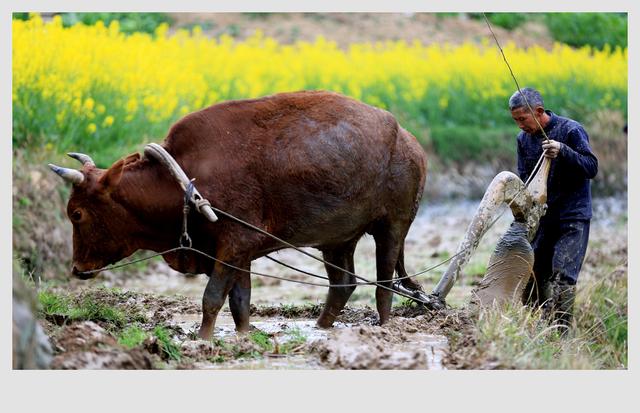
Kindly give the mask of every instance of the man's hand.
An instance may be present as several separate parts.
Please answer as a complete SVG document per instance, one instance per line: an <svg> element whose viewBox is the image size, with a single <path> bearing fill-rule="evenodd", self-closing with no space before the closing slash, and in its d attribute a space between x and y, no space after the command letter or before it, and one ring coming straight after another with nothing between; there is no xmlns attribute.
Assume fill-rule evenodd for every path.
<svg viewBox="0 0 640 413"><path fill-rule="evenodd" d="M558 155L562 145L559 141L549 140L542 144L542 147L544 151L544 156L548 158L556 158Z"/></svg>

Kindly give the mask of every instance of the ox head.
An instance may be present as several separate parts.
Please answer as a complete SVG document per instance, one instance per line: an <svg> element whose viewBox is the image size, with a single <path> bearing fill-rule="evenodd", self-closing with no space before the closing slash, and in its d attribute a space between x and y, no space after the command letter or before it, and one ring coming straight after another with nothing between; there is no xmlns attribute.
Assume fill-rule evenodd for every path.
<svg viewBox="0 0 640 413"><path fill-rule="evenodd" d="M82 163L81 170L63 168L49 163L49 167L64 180L73 184L73 188L67 206L67 214L73 226L73 264L72 273L79 278L86 279L95 277L99 272L90 273L90 271L98 269L122 259L134 252L127 241L126 235L130 233L133 217L121 204L114 195L121 179L124 167L130 158L119 160L106 170L99 169L89 156L83 154L69 153L68 155Z"/></svg>

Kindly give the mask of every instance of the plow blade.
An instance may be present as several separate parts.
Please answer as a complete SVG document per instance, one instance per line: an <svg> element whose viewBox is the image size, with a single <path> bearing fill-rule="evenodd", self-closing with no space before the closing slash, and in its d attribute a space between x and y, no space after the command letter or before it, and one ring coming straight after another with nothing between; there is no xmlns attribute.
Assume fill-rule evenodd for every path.
<svg viewBox="0 0 640 413"><path fill-rule="evenodd" d="M394 288L404 288L406 294L413 295L429 308L436 309L444 308L446 304L445 299L486 232L493 223L493 219L501 205L507 204L513 214L514 220L509 229L500 239L489 261L486 273L477 288L473 289L470 303L472 307L483 307L513 301L521 301L524 289L533 273L534 256L531 242L536 233L540 219L546 211L547 183L551 160L545 157L528 186L515 174L505 171L497 175L490 184L467 229L465 235L447 269L431 294L426 294L402 287L399 282L394 282Z"/></svg>

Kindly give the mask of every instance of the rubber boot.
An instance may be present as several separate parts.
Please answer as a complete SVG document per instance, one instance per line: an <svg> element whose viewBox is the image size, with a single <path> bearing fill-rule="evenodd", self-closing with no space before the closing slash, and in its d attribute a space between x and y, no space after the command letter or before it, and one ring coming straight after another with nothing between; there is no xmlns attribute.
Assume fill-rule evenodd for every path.
<svg viewBox="0 0 640 413"><path fill-rule="evenodd" d="M573 309L576 291L576 285L561 280L554 283L554 323L558 324L562 335L566 335L571 326L573 317Z"/></svg>
<svg viewBox="0 0 640 413"><path fill-rule="evenodd" d="M534 275L532 275L529 280L523 292L523 304L535 307L542 307L543 309L552 307L550 304L553 297L553 291L551 282L549 277L545 278L540 277L540 280Z"/></svg>
<svg viewBox="0 0 640 413"><path fill-rule="evenodd" d="M542 310L543 318L550 320L553 318L554 314L555 297L554 292L554 287L555 283L548 278L539 283L538 288L538 302Z"/></svg>

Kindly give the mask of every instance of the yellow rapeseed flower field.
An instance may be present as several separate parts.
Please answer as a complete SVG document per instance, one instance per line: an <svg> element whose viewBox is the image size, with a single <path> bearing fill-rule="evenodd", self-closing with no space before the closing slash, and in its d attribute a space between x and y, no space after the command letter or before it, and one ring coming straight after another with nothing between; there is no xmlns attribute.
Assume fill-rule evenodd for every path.
<svg viewBox="0 0 640 413"><path fill-rule="evenodd" d="M168 36L166 25L159 26L154 36L143 34L123 35L115 21L107 27L102 24L64 28L59 17L46 23L35 14L29 21L13 20L13 94L14 144L43 139L65 149L74 145L79 149L100 148L116 142L127 144L163 138L170 124L185 114L224 100L262 96L278 92L306 89L333 90L431 125L459 124L487 127L509 121L505 108L506 100L515 87L501 56L493 44L452 46L437 44L426 46L418 42L408 43L403 41L352 45L346 51L319 36L314 43L281 44L259 33L244 42L236 42L230 37L208 38L197 28L190 32L182 30ZM627 94L627 50L577 49L558 44L550 51L537 47L522 49L507 44L504 50L521 84L539 88L554 111L570 115L604 107L626 112Z"/></svg>

